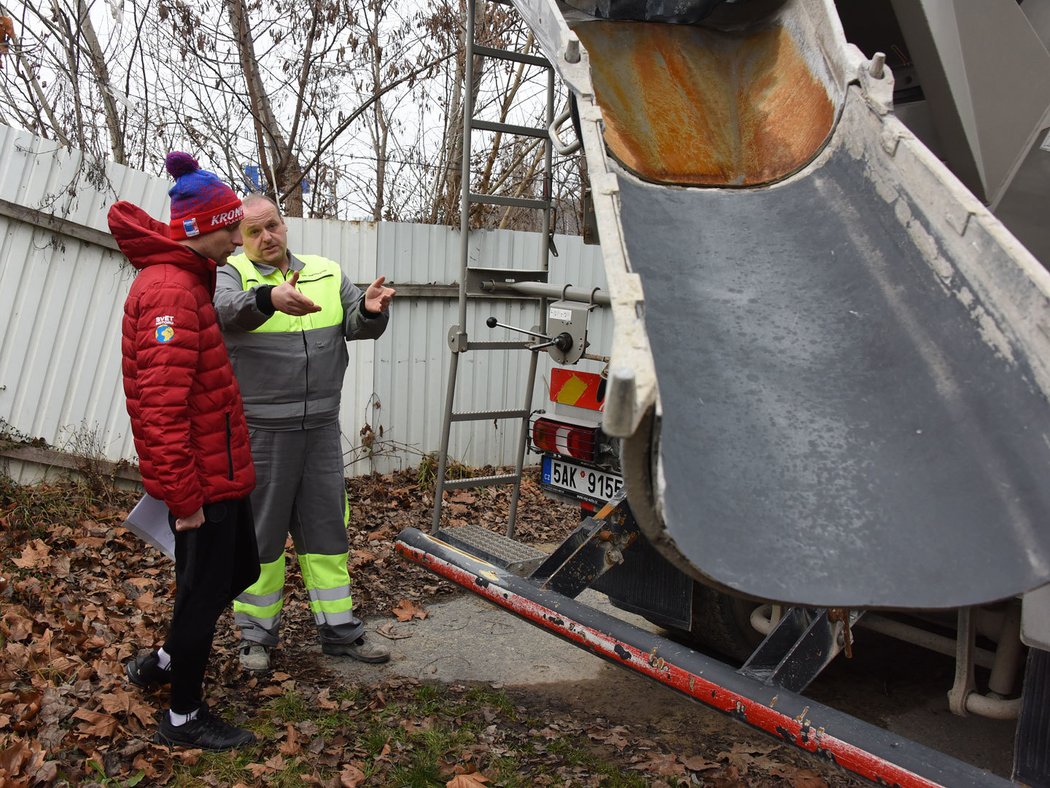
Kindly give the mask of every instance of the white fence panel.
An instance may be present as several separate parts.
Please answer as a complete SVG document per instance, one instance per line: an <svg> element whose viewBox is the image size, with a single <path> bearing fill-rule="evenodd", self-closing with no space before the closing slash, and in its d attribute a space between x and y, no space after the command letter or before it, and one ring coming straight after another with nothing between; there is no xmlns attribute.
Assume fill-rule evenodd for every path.
<svg viewBox="0 0 1050 788"><path fill-rule="evenodd" d="M113 461L135 459L120 377L120 317L133 272L109 236L105 216L110 205L120 198L134 203L161 219L166 218L168 180L110 164L103 168L49 142L0 126L0 430L41 439L58 449L94 453ZM412 467L439 446L450 356L447 331L458 320L457 301L448 288L434 292L418 285L456 285L459 273L460 237L457 229L426 225L288 219L291 250L324 255L337 260L353 281L365 285L381 273L405 292L394 301L390 327L381 340L352 343L340 414L349 475ZM467 352L461 360L456 411L518 408L523 404L529 359L526 351ZM518 422L463 422L452 426L452 458L471 465L512 464L518 435ZM534 233L488 230L470 236L469 259L474 267L536 269L546 239ZM540 320L536 300L497 298L469 300L466 329L473 340L520 339L521 335L485 326L491 315L503 323L530 329ZM599 248L584 246L579 237L556 236L559 257L551 257L550 282L585 287L605 286ZM590 353L607 354L612 325L607 310L596 309L590 321ZM543 353L532 407L545 408L551 360ZM371 452L366 449L360 432L366 424L375 434ZM599 371L602 364L583 360L579 367Z"/></svg>
<svg viewBox="0 0 1050 788"><path fill-rule="evenodd" d="M132 271L109 239L105 216L118 187L147 208L158 212L166 202L165 185L143 173L111 165L99 171L114 188L96 189L90 182L96 165L85 162L78 152L62 149L54 143L0 126L0 418L18 434L41 439L60 449L98 452L110 459L131 458L134 454L120 380L120 316ZM65 235L62 220L78 229L83 236L109 240L111 248Z"/></svg>
<svg viewBox="0 0 1050 788"><path fill-rule="evenodd" d="M451 351L448 344L448 329L458 321L457 302L454 298L395 299L390 329L377 348L376 392L382 408L378 418L388 445L372 466L381 471L417 464L419 456L439 446ZM410 224L381 224L379 233L378 270L398 282L456 284L459 276L460 235L458 229ZM454 410L475 411L522 407L529 362L527 351L471 351L460 360ZM520 425L515 421L502 420L495 422L460 422L451 427L450 456L471 466L513 464ZM468 255L471 265L491 268L536 269L545 240L539 234L511 231L489 231L472 234ZM524 339L522 335L484 324L491 315L506 324L531 330L539 321L538 303L533 299L469 299L466 326L469 337L474 341ZM580 237L556 236L559 256L550 258L551 283L605 288L604 272L598 247L584 245ZM611 314L600 308L593 311L589 325L590 353L608 354L612 335ZM551 359L545 352L541 356L532 408L546 407ZM580 361L579 368L600 372L601 363Z"/></svg>

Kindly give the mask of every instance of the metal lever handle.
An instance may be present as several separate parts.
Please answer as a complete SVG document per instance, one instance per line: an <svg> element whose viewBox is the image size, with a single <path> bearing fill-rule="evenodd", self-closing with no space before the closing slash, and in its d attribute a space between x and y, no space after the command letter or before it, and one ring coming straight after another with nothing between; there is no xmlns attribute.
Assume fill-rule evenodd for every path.
<svg viewBox="0 0 1050 788"><path fill-rule="evenodd" d="M510 330L526 334L546 341L528 347L531 351L536 351L553 346L563 353L567 352L572 349L574 342L574 338L568 332L564 332L555 337L550 337L539 333L500 323L493 315L486 320L486 325L490 328L501 327Z"/></svg>
<svg viewBox="0 0 1050 788"><path fill-rule="evenodd" d="M546 340L553 341L552 338L546 335L530 331L520 328L500 323L493 315L486 320L486 325L490 328L501 327L510 330L515 331Z"/></svg>

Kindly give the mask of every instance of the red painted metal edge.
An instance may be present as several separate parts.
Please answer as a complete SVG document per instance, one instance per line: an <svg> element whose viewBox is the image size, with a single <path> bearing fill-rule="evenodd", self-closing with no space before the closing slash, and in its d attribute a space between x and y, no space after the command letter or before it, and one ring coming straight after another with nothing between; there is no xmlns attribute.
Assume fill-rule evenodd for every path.
<svg viewBox="0 0 1050 788"><path fill-rule="evenodd" d="M920 775L812 726L807 715L808 705L796 716L789 716L772 707L777 701L776 695L768 705L727 689L701 676L638 649L603 632L570 619L566 615L520 595L499 584L499 570L480 576L423 550L399 540L395 548L406 558L452 581L527 620L598 655L619 663L689 696L705 705L732 716L785 742L822 757L831 758L840 766L865 779L884 785L898 785L904 788L944 785ZM425 537L444 548L457 552L454 548L430 537ZM1002 784L1001 779L988 774L990 782Z"/></svg>

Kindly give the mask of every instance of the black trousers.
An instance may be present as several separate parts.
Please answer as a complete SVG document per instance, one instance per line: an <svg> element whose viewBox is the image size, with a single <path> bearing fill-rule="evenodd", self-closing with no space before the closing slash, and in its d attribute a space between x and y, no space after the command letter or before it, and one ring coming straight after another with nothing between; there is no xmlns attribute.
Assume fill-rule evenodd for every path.
<svg viewBox="0 0 1050 788"><path fill-rule="evenodd" d="M172 681L170 706L175 713L186 714L198 708L202 702L203 681L218 618L237 596L258 579L260 569L253 519L249 499L204 503L205 522L197 529L175 532L176 592L173 613L164 649L171 657ZM169 524L174 532L175 518L169 512Z"/></svg>

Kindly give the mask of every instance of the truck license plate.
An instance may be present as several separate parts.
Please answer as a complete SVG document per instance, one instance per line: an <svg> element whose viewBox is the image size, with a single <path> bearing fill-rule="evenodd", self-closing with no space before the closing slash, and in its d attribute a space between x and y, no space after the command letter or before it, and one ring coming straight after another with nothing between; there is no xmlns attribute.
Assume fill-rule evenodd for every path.
<svg viewBox="0 0 1050 788"><path fill-rule="evenodd" d="M547 487L572 493L576 497L592 501L605 502L612 498L623 486L623 479L618 475L563 461L550 456L544 456L542 463L542 483Z"/></svg>

